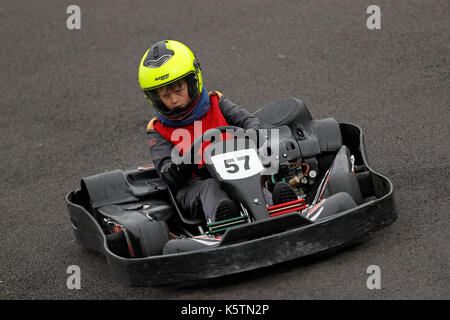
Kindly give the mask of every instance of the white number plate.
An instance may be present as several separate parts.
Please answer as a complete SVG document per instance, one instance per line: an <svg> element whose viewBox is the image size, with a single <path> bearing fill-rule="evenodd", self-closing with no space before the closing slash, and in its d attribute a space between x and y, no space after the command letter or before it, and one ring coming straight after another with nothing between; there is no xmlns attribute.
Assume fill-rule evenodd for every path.
<svg viewBox="0 0 450 320"><path fill-rule="evenodd" d="M247 149L243 150L240 150L217 155L210 158L216 170L220 177L224 180L230 180L241 179L249 177L257 174L264 170L264 168L255 149Z"/></svg>

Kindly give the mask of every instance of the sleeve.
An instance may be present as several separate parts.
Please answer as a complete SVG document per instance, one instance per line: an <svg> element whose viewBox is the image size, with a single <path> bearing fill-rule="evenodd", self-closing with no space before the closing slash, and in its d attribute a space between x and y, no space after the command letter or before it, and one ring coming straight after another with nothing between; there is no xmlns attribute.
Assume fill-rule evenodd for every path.
<svg viewBox="0 0 450 320"><path fill-rule="evenodd" d="M232 102L228 99L223 96L219 100L219 107L226 121L231 125L240 127L246 129L251 129L249 128L257 129L261 129L263 128L258 118L257 118L251 114L245 109L239 106Z"/></svg>
<svg viewBox="0 0 450 320"><path fill-rule="evenodd" d="M149 143L151 158L152 156L153 163L162 180L172 187L177 188L181 185L187 182L190 178L191 174L184 174L179 171L176 165L172 162L171 157L171 153L174 146L155 130L147 130L147 135Z"/></svg>

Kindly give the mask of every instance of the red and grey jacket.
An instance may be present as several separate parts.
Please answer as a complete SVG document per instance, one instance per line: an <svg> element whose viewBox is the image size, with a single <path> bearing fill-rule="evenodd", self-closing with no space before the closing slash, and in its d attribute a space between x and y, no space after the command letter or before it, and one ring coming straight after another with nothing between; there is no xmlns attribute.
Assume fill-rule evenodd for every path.
<svg viewBox="0 0 450 320"><path fill-rule="evenodd" d="M151 120L147 127L147 134L149 141L150 153L155 167L163 180L170 185L174 187L179 187L185 183L191 178L191 174L183 174L178 171L172 162L171 157L172 150L175 146L180 147L185 150L191 146L183 145L183 141L190 141L188 139L172 141L172 132L176 129L186 129L191 135L191 142L201 134L212 128L229 125L240 127L244 129L249 129L251 128L258 129L262 128L259 120L244 109L235 104L223 96L220 92L213 91L209 92L210 100L210 110L196 121L201 121L201 132L194 132L194 123L180 127L172 127L164 126L156 117Z"/></svg>

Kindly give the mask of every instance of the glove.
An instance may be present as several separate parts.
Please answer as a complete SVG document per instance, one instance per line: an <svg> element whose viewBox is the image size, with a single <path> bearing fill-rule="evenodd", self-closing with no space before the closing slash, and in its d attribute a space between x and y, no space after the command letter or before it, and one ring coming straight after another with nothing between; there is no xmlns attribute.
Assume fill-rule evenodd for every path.
<svg viewBox="0 0 450 320"><path fill-rule="evenodd" d="M193 172L195 168L195 165L193 164L186 164L182 162L179 164L172 163L175 167L179 174L183 176L190 176Z"/></svg>

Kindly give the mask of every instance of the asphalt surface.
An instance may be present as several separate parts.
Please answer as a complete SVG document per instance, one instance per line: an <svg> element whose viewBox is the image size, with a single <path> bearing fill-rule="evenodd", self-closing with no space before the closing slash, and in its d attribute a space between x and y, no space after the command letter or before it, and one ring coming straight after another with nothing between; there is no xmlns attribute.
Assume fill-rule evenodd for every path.
<svg viewBox="0 0 450 320"><path fill-rule="evenodd" d="M0 299L450 299L449 248L449 136L449 75L450 13L448 1L139 1L7 1L0 3L0 180ZM194 50L202 66L205 88L218 90L235 102L253 111L270 102L289 97L303 98L315 118L334 116L338 121L357 124L364 129L369 161L375 170L389 177L394 185L399 218L392 226L371 235L360 244L342 252L311 261L295 261L206 284L149 288L129 288L111 278L106 260L79 247L74 241L64 197L70 191L78 188L81 177L109 170L135 167L150 163L145 132L146 125L153 113L138 87L137 76L138 63L148 47L162 39L178 39ZM81 8L81 30L68 30L66 8L75 3ZM366 8L375 3L381 8L381 30L368 30ZM78 265L81 271L81 290L69 290L66 285L69 265ZM378 265L381 271L381 289L369 290L366 285L369 265Z"/></svg>

